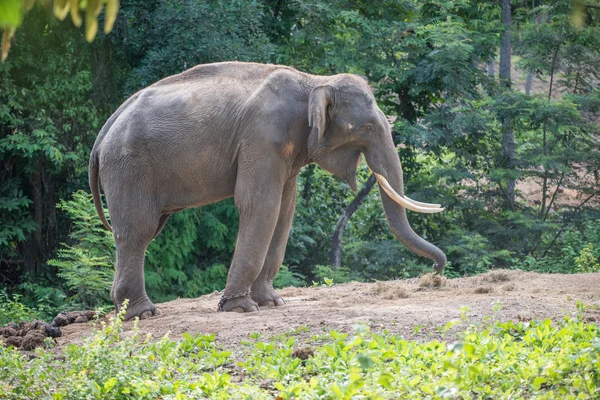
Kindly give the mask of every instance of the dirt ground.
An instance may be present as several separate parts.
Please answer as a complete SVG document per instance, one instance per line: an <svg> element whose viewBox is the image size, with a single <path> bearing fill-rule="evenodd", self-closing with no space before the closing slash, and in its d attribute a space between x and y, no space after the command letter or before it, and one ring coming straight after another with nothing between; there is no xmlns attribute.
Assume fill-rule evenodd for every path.
<svg viewBox="0 0 600 400"><path fill-rule="evenodd" d="M578 300L589 307L585 318L590 322L600 323L600 273L569 275L526 273L528 272L501 270L473 277L454 279L442 278L436 281L431 275L413 279L383 282L337 284L330 287L288 288L281 290L287 305L245 314L216 312L219 294L215 293L194 299L180 299L158 305L162 314L139 322L141 332L150 334L158 339L166 334L176 341L184 332L206 334L215 333L217 344L224 348L234 349L253 332L262 332L261 340L268 340L279 334L295 330L300 343L316 335L334 330L351 333L355 324L366 323L375 331L386 329L391 333L410 339L428 340L442 337L439 329L451 320L461 318L461 308L468 319L455 328L461 330L471 324L480 324L491 317L497 320L561 319L576 312ZM62 328L62 337L56 338L59 348L68 343L81 343L84 337L92 332L94 323L68 325ZM131 331L132 322L125 322L125 331Z"/></svg>

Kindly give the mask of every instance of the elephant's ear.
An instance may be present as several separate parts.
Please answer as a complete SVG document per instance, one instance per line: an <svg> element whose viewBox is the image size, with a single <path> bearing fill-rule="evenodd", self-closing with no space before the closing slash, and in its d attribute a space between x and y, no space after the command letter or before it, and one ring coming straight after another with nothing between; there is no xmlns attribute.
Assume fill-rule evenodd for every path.
<svg viewBox="0 0 600 400"><path fill-rule="evenodd" d="M319 86L312 90L309 99L309 110L308 114L309 124L314 130L317 129L318 137L320 140L326 129L328 113L328 106L333 105L334 95L333 87L329 85L322 85L324 86Z"/></svg>

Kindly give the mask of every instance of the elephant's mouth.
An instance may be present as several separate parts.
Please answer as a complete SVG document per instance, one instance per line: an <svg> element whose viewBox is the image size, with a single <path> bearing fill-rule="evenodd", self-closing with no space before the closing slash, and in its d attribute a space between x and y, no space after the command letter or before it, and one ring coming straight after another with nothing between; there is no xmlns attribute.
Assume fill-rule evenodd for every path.
<svg viewBox="0 0 600 400"><path fill-rule="evenodd" d="M382 188L390 197L390 198L403 207L410 210L421 213L438 213L444 211L440 204L433 204L420 202L413 200L406 196L402 196L397 193L391 186L385 177L375 172L373 172L378 182ZM360 154L359 159L360 161Z"/></svg>

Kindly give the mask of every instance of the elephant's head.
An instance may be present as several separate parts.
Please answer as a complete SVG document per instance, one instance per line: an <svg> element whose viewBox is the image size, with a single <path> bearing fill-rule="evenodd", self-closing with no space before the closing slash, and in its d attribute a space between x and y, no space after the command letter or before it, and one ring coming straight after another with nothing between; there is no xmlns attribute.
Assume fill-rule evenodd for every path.
<svg viewBox="0 0 600 400"><path fill-rule="evenodd" d="M446 257L440 249L418 236L409 225L406 213L407 208L415 212L432 213L443 211L438 204L421 203L404 196L404 189L402 168L386 117L378 107L370 88L360 77L344 74L335 76L325 83L313 89L310 94L308 115L309 124L312 128L308 141L309 158L330 172L342 178L356 191L356 170L361 158L361 153L365 155L367 163L377 179L385 212L389 225L398 239L412 251L435 261L434 267L439 273L446 265Z"/></svg>

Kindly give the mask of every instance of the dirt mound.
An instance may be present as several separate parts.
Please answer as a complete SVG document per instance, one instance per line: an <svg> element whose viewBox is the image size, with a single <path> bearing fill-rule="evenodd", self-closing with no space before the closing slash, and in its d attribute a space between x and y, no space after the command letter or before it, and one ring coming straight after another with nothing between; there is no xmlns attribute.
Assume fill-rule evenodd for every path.
<svg viewBox="0 0 600 400"><path fill-rule="evenodd" d="M84 323L93 320L98 313L90 309L90 311L84 311L62 312L55 317L52 324L36 320L29 322L22 322L18 324L10 323L6 326L0 329L0 343L6 346L13 346L22 350L33 350L34 348L42 346L47 338L56 338L62 335L61 328L70 324L77 323Z"/></svg>
<svg viewBox="0 0 600 400"><path fill-rule="evenodd" d="M586 320L600 322L600 273L568 275L540 274L509 270L498 270L474 277L454 279L440 279L430 277L374 283L350 283L337 285L302 288L287 288L280 291L286 301L284 307L264 308L258 312L245 314L231 313L219 313L215 310L220 296L216 293L193 299L180 299L158 305L162 314L139 322L140 332L159 338L167 334L175 340L184 332L216 335L216 340L219 345L235 350L241 340L247 340L251 333L260 332L260 340L269 340L282 333L293 331L299 346L303 346L303 339L333 331L351 332L356 324L367 324L374 331L386 330L391 333L410 339L428 340L443 337L443 328L450 320L460 320L456 332L471 324L479 324L490 319L524 321L535 319L561 319L578 311L578 301L587 306ZM63 335L56 340L60 347L68 343L81 343L92 331L92 324L73 324L62 328ZM133 326L133 322L125 322L124 327L127 335Z"/></svg>

